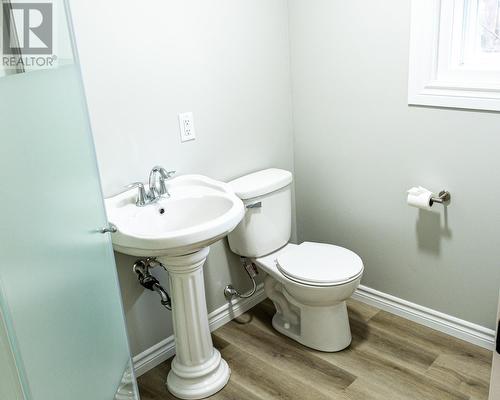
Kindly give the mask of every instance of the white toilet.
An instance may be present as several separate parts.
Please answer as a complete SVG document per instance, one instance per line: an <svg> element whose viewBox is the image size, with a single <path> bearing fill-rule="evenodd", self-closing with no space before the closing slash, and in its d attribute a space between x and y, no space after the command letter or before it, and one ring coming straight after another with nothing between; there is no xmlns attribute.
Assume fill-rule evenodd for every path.
<svg viewBox="0 0 500 400"><path fill-rule="evenodd" d="M291 235L291 193L292 173L278 169L268 169L247 175L230 182L231 187L244 203L247 209L244 219L228 237L231 250L238 255L249 258L259 267L267 273L265 281L265 292L278 309L271 322L276 330L306 346L322 351L331 352L339 351L350 345L351 336L345 300L350 297L360 283L364 267L361 258L351 251L334 245L308 242L297 245L288 243Z"/></svg>

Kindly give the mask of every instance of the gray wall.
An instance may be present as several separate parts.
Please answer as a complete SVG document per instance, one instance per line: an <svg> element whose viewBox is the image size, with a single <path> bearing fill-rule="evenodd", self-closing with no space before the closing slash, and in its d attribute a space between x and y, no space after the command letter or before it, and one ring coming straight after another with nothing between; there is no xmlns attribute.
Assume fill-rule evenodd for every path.
<svg viewBox="0 0 500 400"><path fill-rule="evenodd" d="M500 163L496 154L500 144L499 114L407 106L409 0L364 1L360 0L290 0L288 9L286 0L151 1L146 9L130 1L109 0L88 6L73 0L73 12L105 195L112 195L134 180L145 180L149 168L157 163L184 173L201 173L224 181L271 165L293 170L293 150L291 90L293 95L299 239L339 244L357 251L366 263L363 285L493 328L500 274L496 251L500 246L499 218L500 214L500 186L495 184ZM134 258L116 254L133 354L138 354L171 334L170 319L154 295L139 288L130 270ZM213 246L205 271L209 311L225 303L221 290L228 281L245 286L246 278L238 267L238 260L222 241ZM450 189L454 198L446 214L439 205L434 212L420 212L405 205L405 191L411 186L420 184L435 190ZM179 143L177 113L193 110L199 140L184 144ZM290 43L293 80L290 88ZM160 277L167 284L166 273Z"/></svg>
<svg viewBox="0 0 500 400"><path fill-rule="evenodd" d="M144 181L151 167L156 164L177 170L179 174L200 173L217 179L226 180L267 167L293 168L288 25L287 4L285 0L216 0L150 1L143 5L130 1L107 0L90 5L80 1L72 1L74 20L104 191L108 196L122 190L123 186L134 181ZM155 294L142 291L131 271L134 258L116 254L117 263L132 349L134 356L172 334L169 313L162 308ZM224 241L213 246L205 270L208 307L210 311L224 304L223 287L230 281L243 288L249 287L248 279L241 270L238 257L230 253ZM177 114L186 111L194 112L198 140L180 144ZM163 282L168 285L166 274L160 274Z"/></svg>
<svg viewBox="0 0 500 400"><path fill-rule="evenodd" d="M367 267L362 284L410 301L492 328L495 320L500 273L500 187L499 182L500 114L407 106L407 85L410 0L289 0L294 113L297 222L299 239L335 243L352 249L361 255ZM405 191L413 185L423 185L432 190L449 189L454 199L447 211L438 205L433 212L418 211L405 205Z"/></svg>

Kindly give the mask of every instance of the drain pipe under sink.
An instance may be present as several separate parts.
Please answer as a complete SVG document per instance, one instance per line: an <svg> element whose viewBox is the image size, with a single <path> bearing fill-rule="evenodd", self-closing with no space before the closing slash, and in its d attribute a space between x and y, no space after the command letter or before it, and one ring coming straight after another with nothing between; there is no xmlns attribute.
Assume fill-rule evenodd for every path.
<svg viewBox="0 0 500 400"><path fill-rule="evenodd" d="M134 265L133 268L134 273L137 275L139 282L142 286L149 290L157 292L160 296L162 305L169 310L172 310L172 306L170 297L167 291L163 288L158 280L150 273L150 269L156 267L162 267L165 269L164 265L158 261L154 258L148 258L144 260L137 260Z"/></svg>

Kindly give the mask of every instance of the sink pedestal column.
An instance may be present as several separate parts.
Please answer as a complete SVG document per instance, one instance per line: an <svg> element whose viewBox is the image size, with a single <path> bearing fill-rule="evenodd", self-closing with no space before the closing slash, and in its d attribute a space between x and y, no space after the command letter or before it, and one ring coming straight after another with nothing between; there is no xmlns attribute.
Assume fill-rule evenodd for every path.
<svg viewBox="0 0 500 400"><path fill-rule="evenodd" d="M173 324L176 348L176 355L172 363L172 367L167 379L167 388L175 396L182 399L201 399L209 396L221 390L228 382L230 375L230 370L226 361L222 359L218 350L214 348L210 332L206 304L203 274L203 265L209 253L209 247L188 255L173 257L158 257L159 261L164 264L169 273L170 279L170 293L172 300L172 306Z"/></svg>

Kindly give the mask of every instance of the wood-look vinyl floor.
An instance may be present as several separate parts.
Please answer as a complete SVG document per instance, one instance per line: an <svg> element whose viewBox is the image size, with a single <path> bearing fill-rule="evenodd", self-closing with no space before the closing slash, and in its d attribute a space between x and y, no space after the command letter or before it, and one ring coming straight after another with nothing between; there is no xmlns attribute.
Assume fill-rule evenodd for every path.
<svg viewBox="0 0 500 400"><path fill-rule="evenodd" d="M324 353L307 348L275 331L270 324L275 306L267 300L246 313L222 327L213 333L214 344L229 364L232 371L230 382L223 390L210 398L216 400L266 400L270 399L325 400L329 399L356 400L487 400L488 394L492 353L486 350L386 312L353 300L348 301L349 312L353 341L350 347L338 353ZM166 389L165 383L170 367L171 359L140 377L138 381L142 400L159 400L176 399Z"/></svg>

